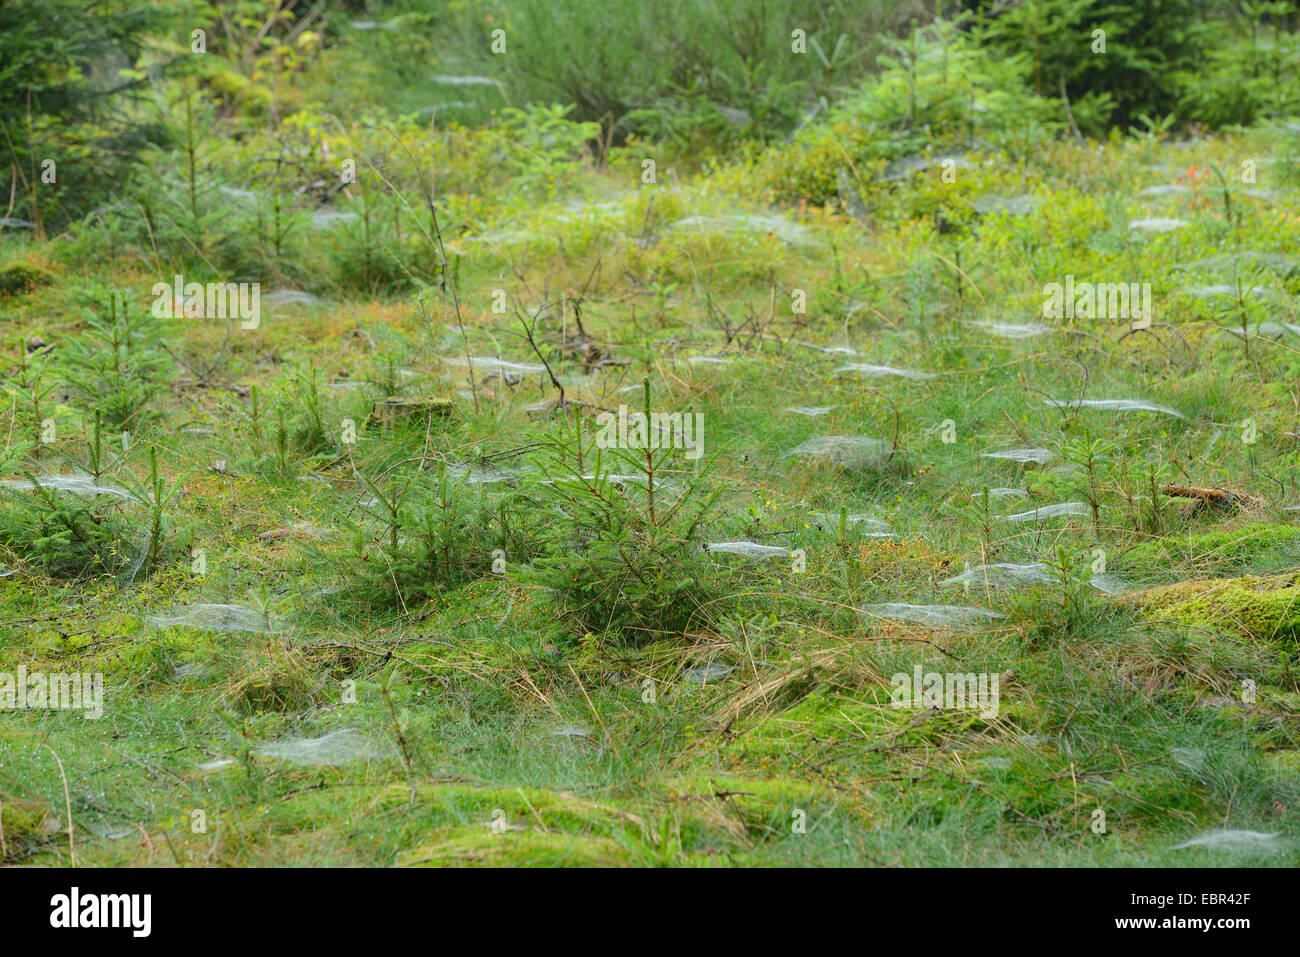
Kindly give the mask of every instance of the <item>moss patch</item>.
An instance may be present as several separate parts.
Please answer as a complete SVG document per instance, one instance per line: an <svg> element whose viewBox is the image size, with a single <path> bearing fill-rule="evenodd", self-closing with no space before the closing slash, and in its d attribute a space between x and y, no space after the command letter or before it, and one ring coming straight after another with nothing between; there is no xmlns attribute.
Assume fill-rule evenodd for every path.
<svg viewBox="0 0 1300 957"><path fill-rule="evenodd" d="M436 842L422 846L402 857L399 866L576 867L603 867L628 866L634 863L615 840L608 838L528 831L495 833L483 827L455 829Z"/></svg>
<svg viewBox="0 0 1300 957"><path fill-rule="evenodd" d="M1292 572L1284 575L1217 580L1197 580L1149 589L1131 599L1151 620L1172 621L1214 629L1228 629L1249 637L1268 639L1281 638L1293 640L1300 636L1300 573Z"/></svg>
<svg viewBox="0 0 1300 957"><path fill-rule="evenodd" d="M1190 563L1211 573L1233 570L1255 570L1275 562L1279 565L1293 560L1300 552L1300 527L1283 524L1258 524L1229 530L1217 530L1193 534L1167 536L1137 545L1125 553L1122 559L1123 566L1144 569L1163 562Z"/></svg>

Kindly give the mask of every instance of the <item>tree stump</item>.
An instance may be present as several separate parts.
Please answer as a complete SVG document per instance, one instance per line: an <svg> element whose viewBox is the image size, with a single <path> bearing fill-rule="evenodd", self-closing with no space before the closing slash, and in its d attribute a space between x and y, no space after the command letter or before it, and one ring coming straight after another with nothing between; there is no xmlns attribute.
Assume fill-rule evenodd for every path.
<svg viewBox="0 0 1300 957"><path fill-rule="evenodd" d="M389 397L373 403L370 422L383 428L394 428L417 420L426 421L435 416L446 417L452 415L453 405L451 399L424 397Z"/></svg>

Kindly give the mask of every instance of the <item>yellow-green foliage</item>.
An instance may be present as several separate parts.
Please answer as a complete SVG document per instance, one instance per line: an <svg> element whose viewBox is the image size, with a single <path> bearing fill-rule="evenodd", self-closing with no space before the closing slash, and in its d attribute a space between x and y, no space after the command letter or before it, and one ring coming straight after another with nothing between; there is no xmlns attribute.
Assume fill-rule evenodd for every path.
<svg viewBox="0 0 1300 957"><path fill-rule="evenodd" d="M952 182L945 182L942 176L942 166L916 175L903 200L903 208L906 215L913 219L931 218L938 216L954 224L973 220L977 215L971 204L971 198L978 193L983 184L970 175L958 178Z"/></svg>
<svg viewBox="0 0 1300 957"><path fill-rule="evenodd" d="M229 104L238 104L246 108L264 109L271 104L273 97L271 90L263 84L255 82L228 64L223 61L217 61L206 73L206 80L211 90L224 101Z"/></svg>
<svg viewBox="0 0 1300 957"><path fill-rule="evenodd" d="M1210 628L1234 630L1248 637L1294 639L1300 635L1300 573L1292 572L1285 575L1217 580L1196 580L1150 589L1134 598L1146 617L1155 620L1171 621Z"/></svg>
<svg viewBox="0 0 1300 957"><path fill-rule="evenodd" d="M847 121L813 127L796 137L793 143L772 147L760 161L763 182L769 200L793 202L805 201L813 205L823 205L838 198L838 176L842 169L854 184L870 182L877 166L884 164L872 162L869 169L864 151L870 135L860 125Z"/></svg>

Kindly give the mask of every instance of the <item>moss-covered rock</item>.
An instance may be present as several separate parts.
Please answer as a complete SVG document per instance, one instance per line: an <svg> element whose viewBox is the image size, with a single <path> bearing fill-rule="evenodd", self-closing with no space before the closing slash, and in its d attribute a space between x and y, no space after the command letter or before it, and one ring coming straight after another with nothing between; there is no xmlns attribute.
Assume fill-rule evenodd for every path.
<svg viewBox="0 0 1300 957"><path fill-rule="evenodd" d="M433 397L403 397L393 396L374 402L367 423L387 428L391 428L414 422L423 427L434 417L446 417L452 415L454 406L450 399Z"/></svg>
<svg viewBox="0 0 1300 957"><path fill-rule="evenodd" d="M1295 640L1300 637L1300 572L1293 571L1284 575L1213 580L1195 580L1148 589L1127 599L1141 609L1144 617L1154 620L1176 622L1218 630L1229 630L1253 638Z"/></svg>
<svg viewBox="0 0 1300 957"><path fill-rule="evenodd" d="M54 277L50 272L38 266L23 262L11 262L0 267L0 297L4 297L22 294L53 283Z"/></svg>

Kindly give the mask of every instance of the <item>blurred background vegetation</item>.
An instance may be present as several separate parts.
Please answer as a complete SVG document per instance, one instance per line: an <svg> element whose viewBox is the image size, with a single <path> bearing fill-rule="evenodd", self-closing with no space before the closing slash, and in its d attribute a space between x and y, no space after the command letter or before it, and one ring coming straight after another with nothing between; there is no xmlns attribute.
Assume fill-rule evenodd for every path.
<svg viewBox="0 0 1300 957"><path fill-rule="evenodd" d="M328 272L332 282L370 293L415 281L399 263L427 238L392 226L403 205L436 196L448 232L469 231L492 191L562 193L572 163L619 164L620 157L669 155L680 164L756 163L772 200L821 204L843 199L845 171L865 191L869 172L922 149L993 149L1020 157L1048 138L1199 132L1295 115L1300 94L1296 3L1205 0L963 0L956 4L918 0L672 0L599 4L583 0L406 0L364 3L299 0L82 4L73 0L6 0L0 4L0 153L7 167L6 224L37 233L66 231L74 253L92 255L144 245L157 260L237 276L271 261L282 275L310 287L302 239L334 200L347 222ZM339 188L338 165L345 157L383 173L382 191ZM53 188L37 189L49 159L58 162ZM380 232L395 253L374 254ZM78 244L78 233L94 227L96 242Z"/></svg>

